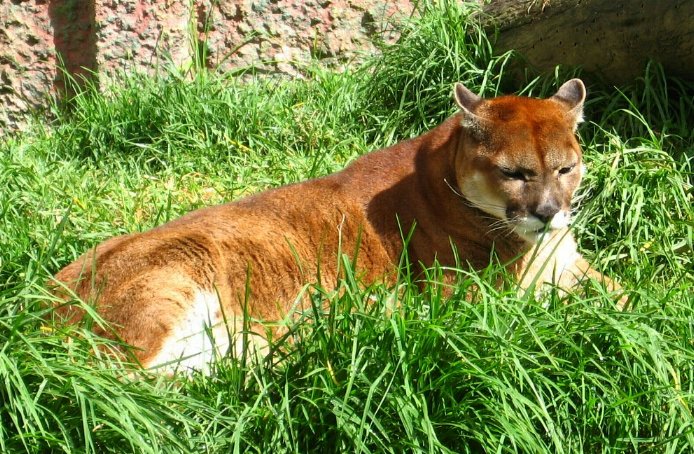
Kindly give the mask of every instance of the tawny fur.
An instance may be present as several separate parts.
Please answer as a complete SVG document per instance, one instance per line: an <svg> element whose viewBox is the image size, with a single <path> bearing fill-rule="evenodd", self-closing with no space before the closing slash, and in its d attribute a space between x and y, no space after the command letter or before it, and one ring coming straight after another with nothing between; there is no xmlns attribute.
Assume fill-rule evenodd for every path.
<svg viewBox="0 0 694 454"><path fill-rule="evenodd" d="M210 326L227 320L231 334L240 332L244 306L252 319L274 321L285 318L305 283L317 281L328 287L336 284L338 253L356 257L357 269L365 284L377 281L393 282L403 247L403 238L415 224L408 248L409 260L421 268L431 266L435 260L445 266L456 266L456 253L462 265L475 269L485 268L494 254L527 287L536 281L557 283L568 289L585 276L606 280L584 261L564 224L542 235L522 230L539 224L533 213L557 208L567 218L572 196L581 179L581 151L574 134L585 94L582 82L575 80L566 83L551 99L508 97L483 100L459 85L455 97L462 110L426 134L361 157L341 172L254 195L233 203L201 209L146 232L111 238L60 271L55 278L56 292L67 299L69 289L80 298L94 302L100 315L112 324L120 337L132 346L145 368L190 352L166 353L187 328L191 313L208 311ZM83 315L69 304L59 310L68 321L75 322ZM527 182L506 174L519 169L532 172ZM619 286L606 279L609 288L615 289Z"/></svg>

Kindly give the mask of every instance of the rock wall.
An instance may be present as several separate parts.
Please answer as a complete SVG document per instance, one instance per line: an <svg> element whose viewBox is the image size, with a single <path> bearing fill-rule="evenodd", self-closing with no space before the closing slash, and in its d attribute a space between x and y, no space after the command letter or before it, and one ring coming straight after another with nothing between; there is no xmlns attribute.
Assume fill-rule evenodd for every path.
<svg viewBox="0 0 694 454"><path fill-rule="evenodd" d="M83 76L98 81L122 71L156 72L166 65L173 64L185 70L193 64L232 73L252 67L260 73L281 73L299 77L306 63L315 58L329 66L337 67L375 49L374 41L394 41L393 24L413 14L417 0L0 0L0 135L21 128L28 113L46 108L48 97L69 95L71 86L64 74L80 81ZM498 30L497 51L513 49L526 56L516 69L521 73L528 67L551 72L556 64L581 65L587 72L617 83L639 76L649 59L660 61L668 73L690 78L694 64L694 1L688 0L465 0L482 5L482 21L491 31Z"/></svg>
<svg viewBox="0 0 694 454"><path fill-rule="evenodd" d="M28 113L46 107L48 97L69 93L71 83L66 83L65 73L80 78L98 78L124 71L156 71L164 65L173 64L185 69L188 65L197 64L227 72L253 67L262 72L283 73L298 77L305 63L315 56L328 65L340 65L358 56L375 50L374 41L396 39L391 24L412 14L416 0L83 0L0 0L0 134L22 128Z"/></svg>
<svg viewBox="0 0 694 454"><path fill-rule="evenodd" d="M620 84L641 76L649 60L658 61L669 75L674 75L692 80L694 70L694 1L688 0L495 0L485 5L489 28L498 30L498 39L495 45L496 51L514 50L524 56L523 66L514 65L520 75L529 67L550 73L557 64L582 67L584 76L589 74L614 84Z"/></svg>
<svg viewBox="0 0 694 454"><path fill-rule="evenodd" d="M49 6L46 1L22 2L1 0L0 7L0 131L13 127L22 116L32 108L40 105L46 91L56 83L55 57L54 28L49 11Z"/></svg>

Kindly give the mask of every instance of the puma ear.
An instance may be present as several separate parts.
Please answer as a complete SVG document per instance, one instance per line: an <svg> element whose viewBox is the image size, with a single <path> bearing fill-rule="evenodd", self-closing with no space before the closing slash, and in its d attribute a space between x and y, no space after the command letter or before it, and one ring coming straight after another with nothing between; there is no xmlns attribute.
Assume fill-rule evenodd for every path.
<svg viewBox="0 0 694 454"><path fill-rule="evenodd" d="M564 83L554 95L550 98L559 102L568 107L568 113L574 124L574 130L578 123L583 122L583 106L586 96L586 87L580 79L575 78Z"/></svg>
<svg viewBox="0 0 694 454"><path fill-rule="evenodd" d="M464 118L462 123L463 127L470 128L478 132L482 129L483 119L472 112L475 107L484 100L480 96L476 95L462 84L457 82L454 87L454 98L456 103L464 114Z"/></svg>

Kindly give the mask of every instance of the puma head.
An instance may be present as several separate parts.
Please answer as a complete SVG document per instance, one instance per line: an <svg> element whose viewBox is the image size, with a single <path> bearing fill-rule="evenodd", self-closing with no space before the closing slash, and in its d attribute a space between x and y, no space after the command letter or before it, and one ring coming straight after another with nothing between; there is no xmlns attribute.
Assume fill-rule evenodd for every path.
<svg viewBox="0 0 694 454"><path fill-rule="evenodd" d="M582 153L575 135L577 124L582 121L582 113L586 92L583 82L578 79L572 79L562 85L554 95L546 99L506 96L490 99L482 99L461 84L455 84L454 98L459 107L463 134L462 145L455 158L455 168L457 183L462 194L470 204L499 220L527 242L536 243L547 230L566 228L569 224L571 200L583 176Z"/></svg>

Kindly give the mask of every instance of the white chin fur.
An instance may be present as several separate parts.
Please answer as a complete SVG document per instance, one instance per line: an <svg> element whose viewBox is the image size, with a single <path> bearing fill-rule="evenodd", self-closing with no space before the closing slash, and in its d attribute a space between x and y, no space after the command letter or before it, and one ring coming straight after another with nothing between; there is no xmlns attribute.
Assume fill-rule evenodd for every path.
<svg viewBox="0 0 694 454"><path fill-rule="evenodd" d="M560 211L553 217L550 224L550 228L555 229L560 229L568 227L570 223L570 213L567 211Z"/></svg>

